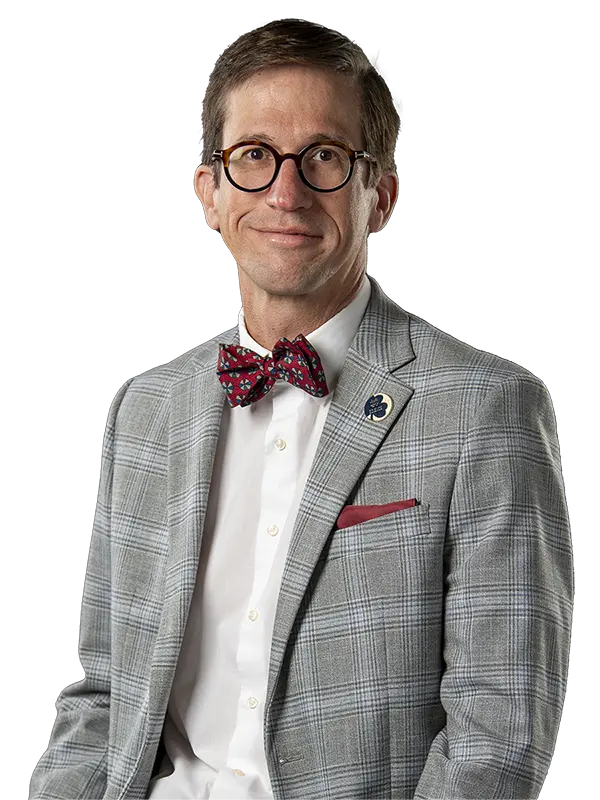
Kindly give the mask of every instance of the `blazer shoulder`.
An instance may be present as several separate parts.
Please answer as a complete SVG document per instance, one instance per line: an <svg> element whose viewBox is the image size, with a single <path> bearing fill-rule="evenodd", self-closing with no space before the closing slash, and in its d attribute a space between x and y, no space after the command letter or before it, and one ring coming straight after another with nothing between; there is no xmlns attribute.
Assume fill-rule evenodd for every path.
<svg viewBox="0 0 600 800"><path fill-rule="evenodd" d="M478 385L485 384L489 388L508 381L529 382L543 385L542 381L528 369L508 359L475 347L449 334L414 314L407 312L409 319L411 341L416 357L412 365L415 374L443 377L447 381L452 374L461 383Z"/></svg>
<svg viewBox="0 0 600 800"><path fill-rule="evenodd" d="M219 342L233 340L238 331L237 326L212 338L165 363L154 367L130 378L120 387L112 402L109 416L115 425L118 416L120 430L131 425L143 426L148 418L155 418L157 414L166 415L170 401L171 390L177 383L188 379L196 373L216 367Z"/></svg>
<svg viewBox="0 0 600 800"><path fill-rule="evenodd" d="M193 373L206 368L214 362L216 367L219 342L231 340L237 332L237 326L225 331L163 364L158 365L135 376L129 380L132 387L138 391L146 390L153 392L164 390L169 391L172 386L181 380L185 380Z"/></svg>

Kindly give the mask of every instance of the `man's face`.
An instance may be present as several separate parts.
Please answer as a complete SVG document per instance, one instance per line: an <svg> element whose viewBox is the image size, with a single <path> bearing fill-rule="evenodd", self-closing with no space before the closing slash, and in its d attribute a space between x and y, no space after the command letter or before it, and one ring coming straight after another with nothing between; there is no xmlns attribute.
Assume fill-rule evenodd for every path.
<svg viewBox="0 0 600 800"><path fill-rule="evenodd" d="M329 281L338 286L351 285L364 270L366 262L366 239L368 231L382 228L391 212L388 196L386 213L381 212L381 191L376 187L366 188L369 166L363 159L356 162L351 180L340 190L328 194L314 191L302 182L294 162L289 159L284 161L274 183L267 189L254 193L240 191L229 183L219 162L214 168L222 171L219 188L215 188L209 168L200 167L196 177L196 189L203 203L208 224L220 231L240 270L240 285L250 282L272 295L298 295L316 292ZM245 139L258 139L272 145L281 153L298 152L308 144L321 139L339 140L355 150L365 149L359 121L358 93L351 78L324 69L302 65L267 68L230 93L221 146L225 148Z"/></svg>

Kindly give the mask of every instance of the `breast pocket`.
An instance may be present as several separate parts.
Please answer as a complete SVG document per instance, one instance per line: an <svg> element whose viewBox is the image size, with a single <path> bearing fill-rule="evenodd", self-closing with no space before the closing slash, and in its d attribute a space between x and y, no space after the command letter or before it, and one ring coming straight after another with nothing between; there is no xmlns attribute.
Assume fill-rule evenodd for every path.
<svg viewBox="0 0 600 800"><path fill-rule="evenodd" d="M421 617L425 612L420 608L439 596L442 590L443 537L431 531L429 504L423 504L393 512L332 532L329 549L326 553L325 573L335 577L339 596L344 596L354 609L368 609L371 617L376 616L382 625L385 618L389 624L402 619L404 625L415 613Z"/></svg>
<svg viewBox="0 0 600 800"><path fill-rule="evenodd" d="M327 556L328 560L359 555L372 551L379 551L382 555L387 551L398 551L407 540L422 539L426 540L430 535L429 504L423 503L415 506L395 511L334 531Z"/></svg>

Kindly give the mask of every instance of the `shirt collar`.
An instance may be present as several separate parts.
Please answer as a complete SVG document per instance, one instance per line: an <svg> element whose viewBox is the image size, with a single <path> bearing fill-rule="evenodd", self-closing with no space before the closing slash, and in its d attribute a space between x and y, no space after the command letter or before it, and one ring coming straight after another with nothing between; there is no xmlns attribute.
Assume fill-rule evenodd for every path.
<svg viewBox="0 0 600 800"><path fill-rule="evenodd" d="M316 349L322 363L330 395L332 395L351 343L355 336L365 311L368 305L371 293L371 283L365 271L360 289L350 303L318 328L305 336ZM246 329L243 306L238 314L239 341L240 345L255 351L262 356L271 355L272 352L263 347L252 338ZM329 399L325 398L312 398L315 402L320 403Z"/></svg>

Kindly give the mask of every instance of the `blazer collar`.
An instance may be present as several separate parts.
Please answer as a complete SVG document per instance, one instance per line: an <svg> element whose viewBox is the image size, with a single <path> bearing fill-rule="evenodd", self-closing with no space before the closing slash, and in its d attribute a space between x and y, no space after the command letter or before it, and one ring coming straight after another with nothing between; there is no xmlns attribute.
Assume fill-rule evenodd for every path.
<svg viewBox="0 0 600 800"><path fill-rule="evenodd" d="M371 284L371 295L364 314L347 353L353 352L355 356L371 364L378 364L383 368L392 372L413 360L415 356L410 337L409 315L385 294L377 281L370 274L368 278ZM227 343L240 344L239 326L235 325L194 350L186 369L187 373L206 373L212 370L216 373L219 343ZM188 380L185 374L182 380Z"/></svg>

